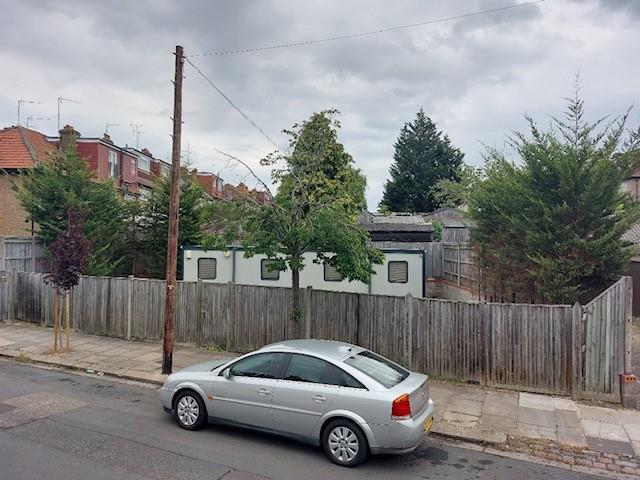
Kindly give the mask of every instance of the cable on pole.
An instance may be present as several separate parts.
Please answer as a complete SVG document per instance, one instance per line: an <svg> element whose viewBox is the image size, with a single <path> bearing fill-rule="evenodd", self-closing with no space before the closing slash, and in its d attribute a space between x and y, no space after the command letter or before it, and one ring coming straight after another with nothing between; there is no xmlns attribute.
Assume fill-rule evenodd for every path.
<svg viewBox="0 0 640 480"><path fill-rule="evenodd" d="M187 57L184 57L185 61L194 68L197 73L219 94L239 113L266 139L279 151L283 151L274 140L260 127L238 106L211 80Z"/></svg>
<svg viewBox="0 0 640 480"><path fill-rule="evenodd" d="M304 41L270 45L268 46L238 49L228 50L221 50L189 55L185 57L188 62L188 58L210 56L221 56L242 54L259 52L325 43L342 40L352 39L376 35L394 31L409 29L433 24L442 23L478 16L510 10L522 7L532 6L544 2L544 0L534 0L500 7L435 19L408 24L398 25L365 32L360 32Z"/></svg>

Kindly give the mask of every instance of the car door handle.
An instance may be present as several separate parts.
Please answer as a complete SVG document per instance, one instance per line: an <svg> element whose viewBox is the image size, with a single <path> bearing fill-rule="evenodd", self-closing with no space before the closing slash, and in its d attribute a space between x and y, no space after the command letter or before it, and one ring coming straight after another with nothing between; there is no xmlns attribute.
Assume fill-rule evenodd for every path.
<svg viewBox="0 0 640 480"><path fill-rule="evenodd" d="M269 390L265 388L261 388L258 390L258 394L261 395L265 396L270 394L270 390Z"/></svg>
<svg viewBox="0 0 640 480"><path fill-rule="evenodd" d="M322 395L315 395L314 397L313 395L313 400L318 403L325 402L327 398Z"/></svg>

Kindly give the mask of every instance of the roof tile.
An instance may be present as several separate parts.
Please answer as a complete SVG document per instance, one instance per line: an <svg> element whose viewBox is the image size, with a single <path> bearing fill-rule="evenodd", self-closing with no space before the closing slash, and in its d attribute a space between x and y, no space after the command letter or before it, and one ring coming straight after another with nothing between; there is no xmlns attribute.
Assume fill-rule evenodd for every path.
<svg viewBox="0 0 640 480"><path fill-rule="evenodd" d="M0 130L0 168L9 169L28 169L33 168L36 162L43 160L51 153L55 151L55 146L48 141L46 136L36 131L20 126L14 126Z"/></svg>

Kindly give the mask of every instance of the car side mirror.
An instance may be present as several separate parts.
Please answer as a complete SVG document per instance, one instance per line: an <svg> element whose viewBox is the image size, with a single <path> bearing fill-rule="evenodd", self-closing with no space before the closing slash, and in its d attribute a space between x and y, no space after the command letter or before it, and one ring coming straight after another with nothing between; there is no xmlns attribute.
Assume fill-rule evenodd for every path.
<svg viewBox="0 0 640 480"><path fill-rule="evenodd" d="M228 380L229 379L230 379L232 375L231 374L231 370L232 369L228 368L223 371L223 377Z"/></svg>

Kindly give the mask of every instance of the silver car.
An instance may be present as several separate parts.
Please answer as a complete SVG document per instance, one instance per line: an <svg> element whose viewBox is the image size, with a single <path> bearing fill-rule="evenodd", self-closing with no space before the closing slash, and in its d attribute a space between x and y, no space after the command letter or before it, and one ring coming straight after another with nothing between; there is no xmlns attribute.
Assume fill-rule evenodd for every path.
<svg viewBox="0 0 640 480"><path fill-rule="evenodd" d="M364 348L342 342L319 340L296 340L276 343L235 359L201 363L184 369L169 376L161 390L161 401L165 411L172 414L180 426L193 431L209 422L229 424L287 436L308 443L321 446L329 459L341 466L354 466L366 459L369 454L411 452L420 445L433 424L434 404L430 397L426 375L412 372Z"/></svg>

